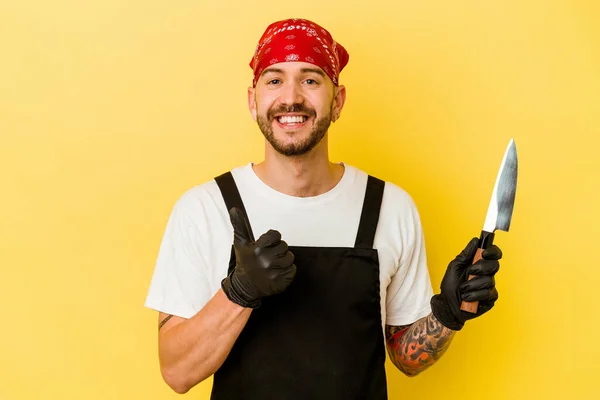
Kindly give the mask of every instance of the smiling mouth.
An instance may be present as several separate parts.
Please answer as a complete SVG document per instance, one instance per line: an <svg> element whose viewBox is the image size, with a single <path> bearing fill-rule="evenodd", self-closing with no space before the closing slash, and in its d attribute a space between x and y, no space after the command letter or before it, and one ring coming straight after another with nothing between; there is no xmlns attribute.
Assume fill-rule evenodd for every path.
<svg viewBox="0 0 600 400"><path fill-rule="evenodd" d="M306 116L293 116L283 115L285 116L280 116L276 118L279 123L282 124L300 124L306 121L309 118Z"/></svg>
<svg viewBox="0 0 600 400"><path fill-rule="evenodd" d="M282 115L274 118L278 123L281 126L285 128L297 128L303 125L310 117L303 115Z"/></svg>

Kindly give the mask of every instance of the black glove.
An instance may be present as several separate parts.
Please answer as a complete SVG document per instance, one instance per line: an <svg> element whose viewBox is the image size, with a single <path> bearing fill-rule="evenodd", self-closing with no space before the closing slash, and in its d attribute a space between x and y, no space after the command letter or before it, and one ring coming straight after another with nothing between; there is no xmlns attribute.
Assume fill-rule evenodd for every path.
<svg viewBox="0 0 600 400"><path fill-rule="evenodd" d="M493 306L498 297L498 293L495 287L494 275L499 270L499 261L502 256L501 250L495 245L489 246L482 254L482 259L471 265L473 259L477 250L479 239L473 238L466 247L449 265L441 283L441 293L433 296L431 300L432 311L437 320L448 328L454 330L460 330L466 321L477 317L489 311ZM476 314L460 310L462 300L471 302L480 301ZM477 275L473 279L468 280L469 275Z"/></svg>
<svg viewBox="0 0 600 400"><path fill-rule="evenodd" d="M244 307L257 308L261 302L261 298L267 296L283 292L291 284L296 272L296 267L293 263L294 256L288 249L288 245L281 238L279 231L271 230L263 234L256 242L250 231L246 217L242 211L234 207L229 212L234 231L234 248L236 259L236 265L232 271L222 282L221 286L224 292L231 301Z"/></svg>

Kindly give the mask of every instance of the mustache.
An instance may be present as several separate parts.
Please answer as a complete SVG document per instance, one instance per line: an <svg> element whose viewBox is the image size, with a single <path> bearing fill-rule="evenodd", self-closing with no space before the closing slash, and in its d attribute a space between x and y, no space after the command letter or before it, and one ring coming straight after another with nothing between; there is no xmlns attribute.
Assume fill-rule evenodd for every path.
<svg viewBox="0 0 600 400"><path fill-rule="evenodd" d="M267 115L268 119L273 119L276 114L293 113L301 113L306 115L310 117L316 117L316 113L314 109L308 107L303 104L297 103L289 105L281 105L268 111Z"/></svg>

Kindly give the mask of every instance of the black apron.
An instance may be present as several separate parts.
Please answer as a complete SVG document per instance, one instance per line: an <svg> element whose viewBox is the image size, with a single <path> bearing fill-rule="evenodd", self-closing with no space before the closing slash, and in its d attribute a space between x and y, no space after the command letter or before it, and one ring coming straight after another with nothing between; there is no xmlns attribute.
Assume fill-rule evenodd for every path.
<svg viewBox="0 0 600 400"><path fill-rule="evenodd" d="M285 292L262 299L262 305L254 310L224 363L215 374L211 400L352 400L356 399L379 400L388 399L384 365L386 357L381 315L378 253L373 247L385 182L369 176L356 242L354 248L336 247L288 247L295 257L296 276ZM232 175L228 172L215 179L221 191L228 210L235 206L246 212ZM229 272L235 265L235 254L232 248Z"/></svg>

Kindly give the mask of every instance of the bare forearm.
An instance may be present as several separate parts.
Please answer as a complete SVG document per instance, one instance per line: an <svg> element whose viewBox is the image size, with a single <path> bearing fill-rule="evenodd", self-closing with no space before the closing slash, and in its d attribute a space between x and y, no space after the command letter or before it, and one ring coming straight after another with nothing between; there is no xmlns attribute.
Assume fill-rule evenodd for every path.
<svg viewBox="0 0 600 400"><path fill-rule="evenodd" d="M449 346L456 332L444 327L431 313L427 316L417 321L413 324L405 328L399 327L388 327L386 334L388 352L392 361L396 367L409 376L415 376L435 363L445 352Z"/></svg>
<svg viewBox="0 0 600 400"><path fill-rule="evenodd" d="M210 376L222 365L247 321L252 310L230 302L220 289L199 313L193 317L169 328L167 324L161 328L159 344L159 355L162 373L165 380L176 392L183 393Z"/></svg>

